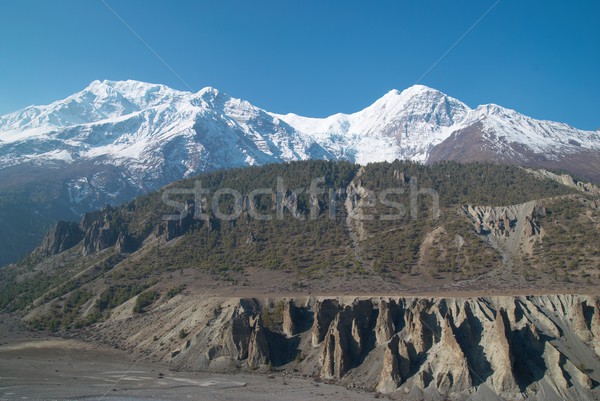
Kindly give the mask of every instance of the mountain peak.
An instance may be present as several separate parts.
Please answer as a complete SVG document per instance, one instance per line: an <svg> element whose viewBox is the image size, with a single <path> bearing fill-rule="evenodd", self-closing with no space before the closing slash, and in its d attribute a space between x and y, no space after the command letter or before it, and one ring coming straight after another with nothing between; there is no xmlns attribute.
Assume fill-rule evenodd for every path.
<svg viewBox="0 0 600 401"><path fill-rule="evenodd" d="M195 94L198 96L204 98L210 97L211 98L217 97L220 95L225 95L225 94L221 92L216 88L209 86L203 88Z"/></svg>
<svg viewBox="0 0 600 401"><path fill-rule="evenodd" d="M427 113L427 110L437 109L441 104L449 113L453 113L453 110L462 113L470 110L466 105L458 100L451 97L436 89L423 85L416 84L402 91L392 89L366 109L376 113L380 113L384 110L394 113L405 113L409 112L413 113L416 109L420 109L423 113Z"/></svg>
<svg viewBox="0 0 600 401"><path fill-rule="evenodd" d="M396 89L393 89L389 91L382 97L391 97L398 96L402 93L400 91Z"/></svg>
<svg viewBox="0 0 600 401"><path fill-rule="evenodd" d="M449 109L463 110L466 111L470 110L468 106L458 100L451 97L436 89L423 85L416 84L402 91L395 89L391 90L375 102L368 108L373 108L376 110L382 108L388 109L392 108L397 112L401 109L425 108L423 109L435 108L441 104L448 104Z"/></svg>
<svg viewBox="0 0 600 401"><path fill-rule="evenodd" d="M57 144L69 137L69 141L59 145L78 149L80 157L112 156L120 161L126 156L138 160L143 152L163 149L162 141L144 143L135 138L185 138L178 141L188 141L192 127L202 127L195 123L205 115L217 116L232 127L243 127L244 135L251 131L257 147L245 156L250 164L278 152L278 145L267 145L261 138L275 135L279 145L290 140L299 141L298 134L307 141L316 143L338 158L345 158L362 163L400 158L426 162L432 149L455 132L483 120L487 129L501 134L540 152L576 143L587 150L600 148L599 131L582 132L560 124L535 120L494 104L483 105L474 109L434 88L418 84L402 90L393 89L364 109L350 114L335 114L325 118L308 118L293 114L282 115L267 113L286 124L272 126L273 120L258 118L262 110L210 86L204 88L195 93L173 89L164 85L132 80L119 81L94 80L82 91L46 106L33 106L0 118L1 142L5 145L30 141L32 150L26 154L6 147L6 165L17 160L28 160L40 154L54 155ZM223 148L222 152L236 152L241 145L232 138L230 145ZM285 159L303 158L291 151L295 147L286 145ZM206 144L191 143L188 147L198 153L205 152ZM204 128L216 126L212 120L205 123ZM221 141L213 138L205 138L212 144ZM139 145L136 151L131 150L134 142ZM260 120L260 125L253 125Z"/></svg>
<svg viewBox="0 0 600 401"><path fill-rule="evenodd" d="M395 89L389 91L380 99L384 99L391 100L391 99L400 100L409 99L416 96L420 96L426 94L430 94L446 96L442 92L424 85L418 85L418 84L407 88L402 91Z"/></svg>
<svg viewBox="0 0 600 401"><path fill-rule="evenodd" d="M492 103L489 104L481 105L476 108L475 112L479 114L484 114L490 116L497 116L509 118L513 118L518 115L518 116L522 116L521 114L514 110Z"/></svg>
<svg viewBox="0 0 600 401"><path fill-rule="evenodd" d="M433 94L445 95L445 94L438 90L424 85L419 84L415 84L407 88L400 93L398 93L404 96L413 96L422 94L426 93Z"/></svg>
<svg viewBox="0 0 600 401"><path fill-rule="evenodd" d="M72 96L89 94L93 94L102 98L111 97L122 97L135 103L141 102L143 106L147 106L149 98L164 97L172 98L177 95L189 94L189 92L176 90L164 85L134 80L115 81L111 80L93 80L84 90Z"/></svg>
<svg viewBox="0 0 600 401"><path fill-rule="evenodd" d="M484 109L490 112L495 112L506 111L511 110L509 111L514 111L514 110L504 107L494 103L490 103L488 104L484 104L477 107L479 109Z"/></svg>
<svg viewBox="0 0 600 401"><path fill-rule="evenodd" d="M159 87L164 85L157 84L153 84L140 81L132 80L118 81L103 79L105 80L95 80L90 83L82 92L94 92L103 91L111 89L115 90L119 92L124 92L133 90L143 88Z"/></svg>

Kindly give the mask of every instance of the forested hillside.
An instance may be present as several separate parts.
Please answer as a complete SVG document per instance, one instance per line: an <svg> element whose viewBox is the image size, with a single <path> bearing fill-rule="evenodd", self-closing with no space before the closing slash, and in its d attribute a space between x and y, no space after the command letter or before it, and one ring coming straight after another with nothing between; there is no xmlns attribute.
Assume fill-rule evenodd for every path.
<svg viewBox="0 0 600 401"><path fill-rule="evenodd" d="M513 289L598 285L598 262L600 258L596 242L600 219L598 201L593 195L532 174L521 168L488 164L462 164L446 162L428 166L407 162L379 163L364 167L344 162L307 161L213 172L178 182L117 207L86 214L80 223L58 223L31 256L0 271L0 308L27 311L27 319L34 327L56 329L92 324L106 317L112 309L144 292L137 300L136 311L142 313L159 299L165 300L186 289L217 288L259 293L292 291L296 292L461 291L496 288Z"/></svg>

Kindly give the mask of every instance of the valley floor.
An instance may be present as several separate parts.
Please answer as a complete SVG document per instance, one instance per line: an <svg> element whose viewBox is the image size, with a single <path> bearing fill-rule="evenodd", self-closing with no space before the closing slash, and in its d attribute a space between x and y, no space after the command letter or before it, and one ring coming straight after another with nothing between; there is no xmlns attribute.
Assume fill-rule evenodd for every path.
<svg viewBox="0 0 600 401"><path fill-rule="evenodd" d="M4 315L0 335L0 400L70 400L75 399L98 400L280 400L298 401L310 399L331 400L365 400L374 399L374 394L352 391L340 386L330 385L303 378L282 376L278 374L268 375L256 375L250 374L230 375L203 373L175 372L159 364L136 361L128 354L99 345L75 340L56 338L42 338L21 330L10 318Z"/></svg>

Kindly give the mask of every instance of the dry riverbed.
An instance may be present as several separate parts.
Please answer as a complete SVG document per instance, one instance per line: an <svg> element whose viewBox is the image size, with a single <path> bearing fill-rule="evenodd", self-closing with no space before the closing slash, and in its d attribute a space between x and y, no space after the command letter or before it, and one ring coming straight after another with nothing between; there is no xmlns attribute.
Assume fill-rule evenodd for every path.
<svg viewBox="0 0 600 401"><path fill-rule="evenodd" d="M9 321L5 320L0 331L0 400L169 400L276 400L303 401L308 399L327 400L366 400L375 399L375 394L355 392L339 386L318 383L313 380L276 374L270 375L241 374L237 375L223 375L189 372L174 372L163 366L135 360L128 354L99 345L73 340L53 338L38 338L20 330L8 330Z"/></svg>

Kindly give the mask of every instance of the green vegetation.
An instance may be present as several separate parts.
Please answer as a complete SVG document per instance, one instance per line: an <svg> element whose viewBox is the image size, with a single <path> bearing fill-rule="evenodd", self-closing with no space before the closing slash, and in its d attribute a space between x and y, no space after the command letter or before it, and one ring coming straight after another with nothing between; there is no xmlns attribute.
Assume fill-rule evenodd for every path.
<svg viewBox="0 0 600 401"><path fill-rule="evenodd" d="M554 181L539 179L515 166L479 163L471 163L465 164L453 162L442 162L429 166L411 162L394 161L393 163L375 163L368 166L361 178L372 189L378 189L398 187L400 180L397 175L402 174L406 181L410 178L416 179L419 189L432 188L439 194L441 206L447 206L467 204L482 205L494 205L498 206L522 203L530 200L553 196L564 195L575 191ZM406 196L401 197L408 208L410 199L407 192ZM421 195L424 201L429 201L425 195Z"/></svg>
<svg viewBox="0 0 600 401"><path fill-rule="evenodd" d="M138 252L122 254L113 247L83 256L82 244L60 254L41 260L33 256L26 257L19 264L0 269L0 309L10 311L23 310L38 304L51 304L50 309L31 323L39 328L57 330L90 324L106 316L112 309L137 296L134 310L140 314L160 296L152 287L160 280L172 280L164 299L171 299L186 288L172 277L199 271L232 285L250 271L275 270L287 273L296 289L310 289L310 282L332 277L364 277L375 274L392 281L411 275L427 275L429 279L469 279L502 266L502 256L477 233L461 211L462 205L507 205L571 194L575 191L553 181L536 178L517 167L478 163L466 164L446 162L429 166L406 162L378 163L363 167L343 162L307 161L213 172L172 184L166 188L192 188L198 183L212 194L220 188L231 188L240 193L247 207L249 191L259 188L276 189L279 177L284 184L287 203L296 205L301 218L295 218L287 208L282 219L276 219L277 200L274 194L261 195L234 220L188 219L184 228L166 242L169 225L162 216L174 213L174 208L164 203L161 191L139 197L121 207L109 208L90 216L101 221L104 235L113 239L125 233L137 244L145 244ZM575 280L600 264L600 252L595 243L600 213L590 198L579 193L573 197L546 201L547 213L537 218L544 231L543 239L535 245L531 256L524 256L521 263L528 280L534 280L542 272L558 280ZM374 218L360 221L349 219L346 208L347 191L351 182L375 195L373 203L361 210ZM264 308L263 323L274 330L282 323L283 304ZM237 207L232 196L222 196L220 206L221 213L232 213ZM324 190L312 199L306 191L313 179L323 177L318 187ZM184 204L195 198L191 191L168 198ZM427 188L439 195L439 218L434 212L433 199ZM274 217L268 221L254 218L249 210ZM381 193L392 189L383 200ZM386 219L392 214L399 214L398 218ZM291 191L299 192L295 200Z"/></svg>
<svg viewBox="0 0 600 401"><path fill-rule="evenodd" d="M285 301L281 300L274 305L265 305L262 310L261 314L262 322L264 326L272 331L281 331L283 323L283 314L285 306Z"/></svg>
<svg viewBox="0 0 600 401"><path fill-rule="evenodd" d="M153 290L148 290L138 295L133 310L136 313L144 313L146 308L159 298L159 294Z"/></svg>
<svg viewBox="0 0 600 401"><path fill-rule="evenodd" d="M103 311L107 309L111 309L122 304L143 291L148 285L128 284L125 285L119 285L109 286L106 290L101 293L99 298L96 302L95 306L99 311Z"/></svg>
<svg viewBox="0 0 600 401"><path fill-rule="evenodd" d="M600 225L600 210L584 198L573 198L550 202L547 206L547 212L543 215L538 216L539 224L544 228L544 235L542 240L535 245L532 259L533 263L543 266L544 272L564 280L570 280L570 276L575 277L588 274L589 270L597 270L600 265L600 249L597 242L598 233Z"/></svg>
<svg viewBox="0 0 600 401"><path fill-rule="evenodd" d="M168 290L166 294L167 298L170 299L181 293L186 287L185 285L181 285L176 287L175 287Z"/></svg>
<svg viewBox="0 0 600 401"><path fill-rule="evenodd" d="M47 330L54 332L60 329L66 330L73 327L78 328L84 325L90 324L96 321L98 315L91 314L83 320L78 320L81 311L81 307L93 297L93 293L83 290L75 290L65 299L53 303L48 313L32 319L29 323L30 327L35 330Z"/></svg>

